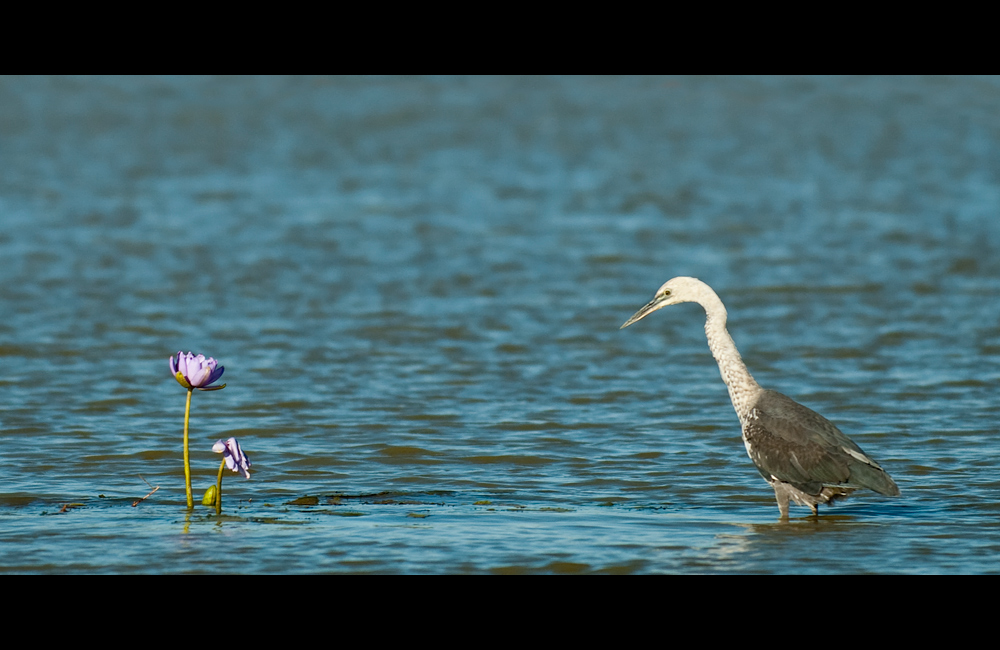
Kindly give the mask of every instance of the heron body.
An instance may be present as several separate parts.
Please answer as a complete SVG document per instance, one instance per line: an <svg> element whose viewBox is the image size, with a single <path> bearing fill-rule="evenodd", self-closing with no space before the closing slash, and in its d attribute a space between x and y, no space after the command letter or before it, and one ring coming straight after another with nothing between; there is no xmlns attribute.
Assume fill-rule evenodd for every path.
<svg viewBox="0 0 1000 650"><path fill-rule="evenodd" d="M826 418L780 393L762 388L749 373L726 327L727 313L722 301L708 285L694 278L677 277L662 285L652 300L623 324L622 329L666 306L686 302L698 302L706 311L705 329L710 349L717 363L742 427L743 440L748 454L762 476L774 489L781 517L787 519L790 501L810 507L814 515L818 514L817 505L847 496L857 489L870 489L886 496L898 496L901 492L888 474L856 444Z"/></svg>

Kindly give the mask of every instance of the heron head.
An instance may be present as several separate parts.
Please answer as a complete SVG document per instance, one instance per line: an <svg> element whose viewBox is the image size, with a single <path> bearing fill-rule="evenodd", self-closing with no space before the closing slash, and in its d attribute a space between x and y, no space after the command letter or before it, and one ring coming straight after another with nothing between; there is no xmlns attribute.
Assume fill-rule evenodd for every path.
<svg viewBox="0 0 1000 650"><path fill-rule="evenodd" d="M622 329L640 320L650 314L664 307L685 302L697 302L703 305L706 290L715 294L706 284L696 278L686 277L675 277L662 285L655 294L653 299L639 310L620 327Z"/></svg>

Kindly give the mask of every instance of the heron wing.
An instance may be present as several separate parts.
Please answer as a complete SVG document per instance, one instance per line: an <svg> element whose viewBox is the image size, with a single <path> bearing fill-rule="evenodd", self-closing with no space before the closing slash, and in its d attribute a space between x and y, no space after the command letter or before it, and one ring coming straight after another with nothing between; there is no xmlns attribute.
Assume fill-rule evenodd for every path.
<svg viewBox="0 0 1000 650"><path fill-rule="evenodd" d="M750 456L766 479L773 477L789 483L810 494L818 494L824 485L872 489L883 494L898 494L898 488L881 467L826 418L779 393L765 390L752 408L749 420L744 428Z"/></svg>

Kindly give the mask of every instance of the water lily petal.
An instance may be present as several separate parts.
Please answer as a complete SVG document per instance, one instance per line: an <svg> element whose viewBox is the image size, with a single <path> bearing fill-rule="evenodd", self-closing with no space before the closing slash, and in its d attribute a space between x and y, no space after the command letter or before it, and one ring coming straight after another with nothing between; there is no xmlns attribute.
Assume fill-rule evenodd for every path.
<svg viewBox="0 0 1000 650"><path fill-rule="evenodd" d="M230 449L235 461L239 464L239 470L248 480L250 477L249 469L251 464L248 458L243 452L236 438L234 437L227 440L227 445Z"/></svg>
<svg viewBox="0 0 1000 650"><path fill-rule="evenodd" d="M188 369L189 362L193 355L189 352L185 354L179 353L177 363L177 372L182 373L186 378L189 374Z"/></svg>
<svg viewBox="0 0 1000 650"><path fill-rule="evenodd" d="M223 374L225 369L224 366L219 366L216 368L214 368L210 377L206 384L211 384L218 380Z"/></svg>
<svg viewBox="0 0 1000 650"><path fill-rule="evenodd" d="M250 477L249 469L252 465L249 459L243 452L236 438L232 437L226 441L218 440L213 446L213 451L224 454L224 460L226 465L231 471L242 473L248 480Z"/></svg>
<svg viewBox="0 0 1000 650"><path fill-rule="evenodd" d="M188 375L188 380L192 386L201 387L207 384L212 372L211 368L207 367L196 369L193 374Z"/></svg>

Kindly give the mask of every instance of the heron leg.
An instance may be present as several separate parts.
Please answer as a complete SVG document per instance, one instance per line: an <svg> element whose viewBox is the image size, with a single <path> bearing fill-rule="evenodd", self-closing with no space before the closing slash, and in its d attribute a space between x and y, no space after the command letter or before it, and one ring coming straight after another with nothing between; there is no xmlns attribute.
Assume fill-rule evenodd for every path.
<svg viewBox="0 0 1000 650"><path fill-rule="evenodd" d="M780 513L780 519L788 519L789 513L789 496L788 491L784 489L780 484L774 482L773 486L777 503Z"/></svg>

